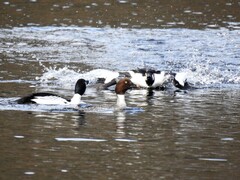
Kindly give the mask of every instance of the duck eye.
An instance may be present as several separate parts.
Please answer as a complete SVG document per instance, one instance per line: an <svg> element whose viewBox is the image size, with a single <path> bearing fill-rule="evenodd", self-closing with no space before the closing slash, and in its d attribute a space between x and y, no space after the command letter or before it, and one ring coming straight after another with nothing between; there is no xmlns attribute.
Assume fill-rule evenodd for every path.
<svg viewBox="0 0 240 180"><path fill-rule="evenodd" d="M125 84L129 83L127 82L129 81L125 81Z"/></svg>

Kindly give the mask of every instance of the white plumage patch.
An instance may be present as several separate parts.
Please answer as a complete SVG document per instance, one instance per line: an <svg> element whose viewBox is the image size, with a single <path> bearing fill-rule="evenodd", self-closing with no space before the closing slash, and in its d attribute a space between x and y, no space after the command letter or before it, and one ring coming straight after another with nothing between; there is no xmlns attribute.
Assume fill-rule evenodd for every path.
<svg viewBox="0 0 240 180"><path fill-rule="evenodd" d="M159 74L154 74L155 76L155 80L152 86L152 87L156 87L161 86L169 79L170 79L170 75L169 74L165 75L167 74L163 71Z"/></svg>
<svg viewBox="0 0 240 180"><path fill-rule="evenodd" d="M144 76L140 73L135 73L132 71L128 71L131 76L131 79L132 83L133 83L138 86L141 87L148 88L148 86L146 82L146 76Z"/></svg>
<svg viewBox="0 0 240 180"><path fill-rule="evenodd" d="M74 95L71 100L70 103L71 104L79 105L81 102L82 104L81 99L81 95L79 94L74 94Z"/></svg>
<svg viewBox="0 0 240 180"><path fill-rule="evenodd" d="M105 79L104 83L106 84L110 82L114 79L119 77L119 73L115 72L111 72L113 73L109 73L107 77Z"/></svg>
<svg viewBox="0 0 240 180"><path fill-rule="evenodd" d="M175 76L175 78L178 82L180 85L184 86L185 83L187 78L186 77L186 73L180 72L182 73L177 73Z"/></svg>
<svg viewBox="0 0 240 180"><path fill-rule="evenodd" d="M123 95L117 94L117 108L122 109L126 107L125 95Z"/></svg>
<svg viewBox="0 0 240 180"><path fill-rule="evenodd" d="M31 100L35 102L38 104L42 104L55 105L65 105L70 103L67 100L57 96L35 96L34 99Z"/></svg>

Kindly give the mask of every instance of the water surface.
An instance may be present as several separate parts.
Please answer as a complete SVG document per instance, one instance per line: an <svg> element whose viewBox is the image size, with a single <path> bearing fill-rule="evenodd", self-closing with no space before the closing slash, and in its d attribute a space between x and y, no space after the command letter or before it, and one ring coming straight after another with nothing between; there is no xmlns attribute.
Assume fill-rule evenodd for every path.
<svg viewBox="0 0 240 180"><path fill-rule="evenodd" d="M199 2L193 2L186 0L163 0L159 1L151 0L145 1L125 0L109 1L97 0L93 1L83 0L80 1L74 0L67 2L63 0L54 1L44 0L46 1L34 0L30 0L23 2L16 0L4 0L0 6L1 18L0 27L27 26L47 26L51 25L58 26L68 26L75 25L80 26L103 27L108 26L112 27L135 28L185 28L198 29L226 27L230 29L239 29L240 22L239 11L240 3L235 0L223 0L213 1L203 0Z"/></svg>
<svg viewBox="0 0 240 180"><path fill-rule="evenodd" d="M240 160L239 156L240 142L239 122L240 116L240 77L239 50L240 44L238 3L234 1L227 1L192 3L185 1L171 2L145 1L140 2L128 1L104 2L72 1L68 3L61 1L43 2L32 0L27 2L5 1L1 3L0 56L0 125L1 129L0 162L0 179L24 179L28 178L43 179L238 179ZM116 96L113 91L97 91L94 85L98 77L106 77L116 72L140 68L146 66L161 70L187 73L189 82L200 88L193 91L174 93L174 89L150 93L146 90L133 90L126 92L127 105L133 108L129 111L115 111ZM79 110L57 106L17 105L14 101L22 96L33 92L46 91L70 98L73 93L74 84L79 77L91 81L82 100L94 107Z"/></svg>

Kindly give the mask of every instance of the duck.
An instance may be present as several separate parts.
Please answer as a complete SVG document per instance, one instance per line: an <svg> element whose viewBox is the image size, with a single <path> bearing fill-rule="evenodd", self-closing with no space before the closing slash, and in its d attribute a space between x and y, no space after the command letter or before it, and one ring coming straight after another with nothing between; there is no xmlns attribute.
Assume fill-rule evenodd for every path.
<svg viewBox="0 0 240 180"><path fill-rule="evenodd" d="M97 89L100 90L105 90L114 85L122 78L129 78L131 81L135 86L135 88L157 89L163 89L164 91L164 85L170 80L171 76L172 75L168 72L164 71L159 71L151 69L141 68L141 69L125 71L117 72L119 73L118 77L110 78L98 78L98 81L96 81L100 84Z"/></svg>
<svg viewBox="0 0 240 180"><path fill-rule="evenodd" d="M123 109L127 107L127 105L125 99L125 95L126 91L132 88L134 84L133 84L129 78L123 78L121 79L117 82L117 83L115 87L115 92L117 96L117 100L116 107L118 109Z"/></svg>
<svg viewBox="0 0 240 180"><path fill-rule="evenodd" d="M149 88L153 89L161 87L163 87L166 82L170 79L171 75L168 73L164 71L160 71L152 69L148 69L142 68L144 69L140 69L128 71L128 74L129 72L131 78L130 78L132 82L133 83L137 86L143 88Z"/></svg>
<svg viewBox="0 0 240 180"><path fill-rule="evenodd" d="M171 73L171 74L173 77L172 81L174 86L180 89L181 90L197 89L195 88L197 87L194 87L187 82L187 80L186 73L180 72L178 73Z"/></svg>
<svg viewBox="0 0 240 180"><path fill-rule="evenodd" d="M151 77L152 75L153 83L151 84L150 85L147 81L147 85L148 84L150 88L154 88L163 87L166 82L168 82L168 79L169 81L171 76L169 72L163 71L149 70L148 73ZM147 76L148 77L149 75L148 76Z"/></svg>
<svg viewBox="0 0 240 180"><path fill-rule="evenodd" d="M17 103L20 104L36 104L55 105L79 105L84 102L81 101L81 98L84 93L85 93L88 82L84 79L78 79L78 80L75 85L75 88L73 97L69 100L62 97L58 95L50 93L44 92L33 93L29 95L23 97L17 100Z"/></svg>

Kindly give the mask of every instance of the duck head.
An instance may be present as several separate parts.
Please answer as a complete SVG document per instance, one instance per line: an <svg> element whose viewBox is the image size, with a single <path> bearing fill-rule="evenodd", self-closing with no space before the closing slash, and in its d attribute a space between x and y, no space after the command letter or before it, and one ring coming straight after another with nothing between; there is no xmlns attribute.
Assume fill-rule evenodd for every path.
<svg viewBox="0 0 240 180"><path fill-rule="evenodd" d="M155 76L153 71L148 71L145 73L146 79L146 83L150 88L152 86L155 80Z"/></svg>
<svg viewBox="0 0 240 180"><path fill-rule="evenodd" d="M188 82L187 83L186 73L172 73L173 77L173 80L172 81L174 86L182 90L193 89L195 88L191 86L190 86Z"/></svg>
<svg viewBox="0 0 240 180"><path fill-rule="evenodd" d="M115 90L116 94L123 95L124 95L127 90L132 88L134 85L131 81L131 80L127 78L122 78L124 79L119 80L115 88Z"/></svg>
<svg viewBox="0 0 240 180"><path fill-rule="evenodd" d="M86 90L86 86L89 82L83 79L80 79L76 82L75 87L75 94L78 94L82 96L85 92Z"/></svg>

